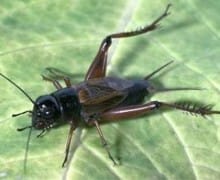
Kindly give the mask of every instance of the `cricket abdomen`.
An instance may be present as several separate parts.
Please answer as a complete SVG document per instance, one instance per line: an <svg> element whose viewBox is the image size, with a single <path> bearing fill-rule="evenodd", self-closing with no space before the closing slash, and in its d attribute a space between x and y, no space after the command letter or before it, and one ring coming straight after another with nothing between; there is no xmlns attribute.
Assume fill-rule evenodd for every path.
<svg viewBox="0 0 220 180"><path fill-rule="evenodd" d="M120 106L124 106L140 104L143 102L145 97L150 94L150 89L152 89L151 85L145 80L130 80L132 85L124 90L127 91L127 97L118 105Z"/></svg>
<svg viewBox="0 0 220 180"><path fill-rule="evenodd" d="M122 92L127 95L126 96L125 98L118 106L122 107L120 106L134 105L142 103L144 100L145 96L149 95L149 93L151 93L154 88L153 87L147 80L130 80L122 79L114 77L105 77L107 78L103 78L103 80L106 84L107 85L112 88Z"/></svg>

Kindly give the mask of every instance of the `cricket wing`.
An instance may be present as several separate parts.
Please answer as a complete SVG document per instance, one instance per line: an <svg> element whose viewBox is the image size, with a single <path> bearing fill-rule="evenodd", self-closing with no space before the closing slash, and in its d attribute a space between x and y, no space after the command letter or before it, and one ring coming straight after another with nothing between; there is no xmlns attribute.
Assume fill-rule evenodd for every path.
<svg viewBox="0 0 220 180"><path fill-rule="evenodd" d="M106 86L103 84L86 83L83 88L80 89L78 94L79 96L80 103L81 103L84 110L85 111L90 114L91 113L95 113L102 112L106 110L110 109L117 106L118 105L127 97L127 93L122 91L120 91L111 87Z"/></svg>

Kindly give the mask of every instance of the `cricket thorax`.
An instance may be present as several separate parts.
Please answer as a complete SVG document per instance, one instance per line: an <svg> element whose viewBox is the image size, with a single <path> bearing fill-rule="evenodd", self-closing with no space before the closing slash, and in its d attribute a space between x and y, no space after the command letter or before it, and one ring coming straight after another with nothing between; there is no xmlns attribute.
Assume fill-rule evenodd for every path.
<svg viewBox="0 0 220 180"><path fill-rule="evenodd" d="M77 95L75 89L71 88L64 88L54 92L49 95L46 95L38 97L34 106L32 116L32 125L37 129L47 129L51 128L55 126L58 126L64 122L71 121L73 121L79 118L80 114L80 106Z"/></svg>

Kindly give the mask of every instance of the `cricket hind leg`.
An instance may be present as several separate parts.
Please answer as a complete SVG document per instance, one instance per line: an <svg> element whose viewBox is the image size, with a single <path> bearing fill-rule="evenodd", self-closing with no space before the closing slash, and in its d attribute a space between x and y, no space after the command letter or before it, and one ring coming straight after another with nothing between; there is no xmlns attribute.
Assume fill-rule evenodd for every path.
<svg viewBox="0 0 220 180"><path fill-rule="evenodd" d="M176 109L180 110L196 115L205 116L213 114L220 114L220 111L216 111L212 110L212 106L210 105L199 105L191 103L192 102L186 103L188 102L182 103L170 103L158 101L152 101L148 103L140 105L134 105L123 107L116 108L105 112L100 115L101 121L100 119L100 123L104 123L125 119L130 118L134 118L140 116L142 116L154 110L159 109L165 108L172 109Z"/></svg>
<svg viewBox="0 0 220 180"><path fill-rule="evenodd" d="M168 12L171 5L172 4L168 4L164 12L155 20L149 25L137 30L128 32L122 32L108 35L102 42L100 46L99 50L95 58L90 66L88 71L85 77L85 81L86 80L97 78L105 77L106 73L107 61L108 50L111 45L112 41L112 39L117 38L124 38L131 37L143 34L154 30L158 27L158 23L167 16L169 15L169 12Z"/></svg>

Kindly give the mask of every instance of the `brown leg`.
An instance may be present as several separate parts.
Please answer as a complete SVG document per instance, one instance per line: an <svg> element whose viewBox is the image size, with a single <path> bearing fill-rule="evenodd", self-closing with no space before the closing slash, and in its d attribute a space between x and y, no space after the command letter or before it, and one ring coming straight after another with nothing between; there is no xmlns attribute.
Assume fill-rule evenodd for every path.
<svg viewBox="0 0 220 180"><path fill-rule="evenodd" d="M107 56L109 47L111 46L112 38L123 38L136 36L142 34L155 30L158 26L159 21L160 21L168 15L169 15L168 11L171 5L172 4L168 4L163 14L160 16L154 21L151 24L144 27L135 31L126 32L122 32L108 35L102 42L100 46L99 50L88 71L85 77L85 80L96 78L105 77L106 72L107 60Z"/></svg>
<svg viewBox="0 0 220 180"><path fill-rule="evenodd" d="M179 103L173 104L164 102L154 101L153 101L146 104L140 105L135 105L124 107L113 109L104 113L100 115L101 120L99 121L100 123L111 122L115 120L117 121L118 120L132 118L144 115L153 110L161 108L171 108L181 110L189 113L192 114L204 116L212 114L220 114L220 111L215 111L211 110L212 108L212 106L208 105L194 105L191 103Z"/></svg>
<svg viewBox="0 0 220 180"><path fill-rule="evenodd" d="M56 89L62 89L63 88L62 85L59 83L60 82L54 79L49 78L44 76L41 76L44 78L42 79L50 82L52 82ZM63 79L66 85L66 87L71 87L71 82L69 78L68 77L64 77Z"/></svg>
<svg viewBox="0 0 220 180"><path fill-rule="evenodd" d="M103 146L108 154L109 158L113 161L114 165L118 165L117 164L110 152L109 148L108 147L107 141L105 139L101 129L97 121L95 119L93 122L96 127L97 130L101 140Z"/></svg>
<svg viewBox="0 0 220 180"><path fill-rule="evenodd" d="M56 89L62 89L62 86L61 85L57 80L48 78L49 77L42 76L43 80L47 81L52 82Z"/></svg>
<svg viewBox="0 0 220 180"><path fill-rule="evenodd" d="M71 82L69 78L67 76L66 78L65 76L64 81L66 85L66 87L71 87Z"/></svg>
<svg viewBox="0 0 220 180"><path fill-rule="evenodd" d="M65 152L65 157L63 162L62 167L64 167L68 159L68 156L70 147L73 134L73 133L75 129L75 126L72 122L70 125L70 128L67 140Z"/></svg>

